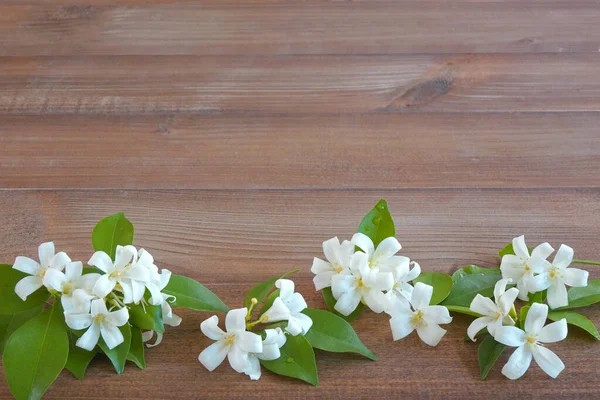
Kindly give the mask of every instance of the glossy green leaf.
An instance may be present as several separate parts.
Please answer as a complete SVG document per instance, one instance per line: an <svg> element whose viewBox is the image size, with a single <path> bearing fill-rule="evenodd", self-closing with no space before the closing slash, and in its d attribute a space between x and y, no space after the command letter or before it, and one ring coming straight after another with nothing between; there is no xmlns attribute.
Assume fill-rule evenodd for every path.
<svg viewBox="0 0 600 400"><path fill-rule="evenodd" d="M521 329L524 329L525 322L529 311L530 307L529 305L524 305L519 311L519 319L518 324Z"/></svg>
<svg viewBox="0 0 600 400"><path fill-rule="evenodd" d="M305 337L301 335L294 336L286 335L287 340L284 346L280 349L281 355L279 359L270 361L262 360L260 362L265 368L277 374L302 380L315 386L318 386L318 379L317 370L314 352L311 345Z"/></svg>
<svg viewBox="0 0 600 400"><path fill-rule="evenodd" d="M26 322L30 320L42 312L42 306L40 305L20 313L9 315L0 315L0 354L2 354L7 341L12 333L20 327Z"/></svg>
<svg viewBox="0 0 600 400"><path fill-rule="evenodd" d="M466 276L476 274L498 274L500 273L498 268L482 268L475 265L468 265L468 266L461 268L453 273L452 279L455 284L459 280L460 280Z"/></svg>
<svg viewBox="0 0 600 400"><path fill-rule="evenodd" d="M357 353L376 361L376 356L361 342L351 325L343 319L330 312L322 310L307 308L301 312L307 315L312 319L313 324L309 331L305 334L305 338L308 340L312 347L331 352L348 352Z"/></svg>
<svg viewBox="0 0 600 400"><path fill-rule="evenodd" d="M491 369L505 349L505 345L495 341L492 336L488 336L480 343L478 350L478 359L480 370L480 379L485 380L489 373Z"/></svg>
<svg viewBox="0 0 600 400"><path fill-rule="evenodd" d="M131 331L131 343L128 355L127 356L127 360L134 362L140 369L146 368L146 363L145 359L144 354L145 347L143 341L142 333L141 329L132 326Z"/></svg>
<svg viewBox="0 0 600 400"><path fill-rule="evenodd" d="M14 397L18 400L23 399L39 399L63 369L67 361L69 350L69 340L63 314L60 305L56 304L24 324L13 333L8 340L3 357L4 368L9 388Z"/></svg>
<svg viewBox="0 0 600 400"><path fill-rule="evenodd" d="M568 289L568 298L569 304L565 307L561 307L560 310L577 308L586 307L586 306L600 302L600 280L588 280L588 286L584 287L572 287Z"/></svg>
<svg viewBox="0 0 600 400"><path fill-rule="evenodd" d="M547 294L547 290L543 290L543 291L528 294L529 299L528 304L531 305L534 303L541 303L543 304L546 299Z"/></svg>
<svg viewBox="0 0 600 400"><path fill-rule="evenodd" d="M453 280L449 275L441 273L435 272L426 272L428 273L423 273L416 278L413 282L415 284L419 282L429 285L433 287L433 292L431 300L429 305L436 305L440 303L447 298L453 286Z"/></svg>
<svg viewBox="0 0 600 400"><path fill-rule="evenodd" d="M588 318L581 314L571 311L550 311L547 318L553 321L558 321L562 319L566 319L567 323L571 325L576 326L584 330L594 337L596 340L600 340L600 334L597 329L594 325Z"/></svg>
<svg viewBox="0 0 600 400"><path fill-rule="evenodd" d="M298 270L294 270L280 276L274 277L265 281L259 283L250 289L245 297L243 304L244 307L250 307L252 298L256 298L259 305L263 301L275 286L276 281L284 278L294 273L298 272Z"/></svg>
<svg viewBox="0 0 600 400"><path fill-rule="evenodd" d="M131 222L127 219L123 213L118 213L104 218L94 227L92 234L92 243L95 251L104 251L114 260L115 258L117 244L118 245L124 246L133 244L134 228Z"/></svg>
<svg viewBox="0 0 600 400"><path fill-rule="evenodd" d="M128 306L129 312L129 321L132 326L148 330L152 330L163 334L165 330L162 317L162 310L161 306L156 306L148 304L144 306L140 304L132 304Z"/></svg>
<svg viewBox="0 0 600 400"><path fill-rule="evenodd" d="M353 312L347 316L345 316L336 311L334 308L337 301L333 296L331 288L328 287L321 290L324 299L326 304L329 311L334 314L349 322L356 320L364 308L364 304L362 302L358 304L357 308Z"/></svg>
<svg viewBox="0 0 600 400"><path fill-rule="evenodd" d="M112 349L108 349L103 339L100 338L98 345L111 361L115 369L118 374L122 374L124 370L131 343L131 330L130 326L127 322L126 324L120 327L119 328L124 338L124 342Z"/></svg>
<svg viewBox="0 0 600 400"><path fill-rule="evenodd" d="M23 278L30 275L24 273L13 269L11 265L4 264L0 264L0 314L8 315L20 313L42 305L46 302L49 297L48 291L43 287L39 289L27 297L26 302L17 296L14 290L17 283Z"/></svg>
<svg viewBox="0 0 600 400"><path fill-rule="evenodd" d="M471 311L469 307L452 305L445 305L447 309L451 312L455 312L459 313L476 317L481 317L481 315L472 311Z"/></svg>
<svg viewBox="0 0 600 400"><path fill-rule="evenodd" d="M477 294L480 294L485 297L489 297L493 296L493 292L496 282L501 279L500 271L496 269L494 273L490 272L478 272L466 275L454 281L454 285L449 295L442 303L444 305L455 305L469 307L472 301Z"/></svg>
<svg viewBox="0 0 600 400"><path fill-rule="evenodd" d="M182 307L197 311L205 311L226 312L230 310L214 293L198 282L190 278L174 274L173 273L167 285L161 292L176 297L176 301L169 303L175 307Z"/></svg>
<svg viewBox="0 0 600 400"><path fill-rule="evenodd" d="M395 237L395 226L386 201L382 198L372 210L367 213L359 225L358 232L362 233L369 237L373 241L375 248L383 240L389 237Z"/></svg>
<svg viewBox="0 0 600 400"><path fill-rule="evenodd" d="M96 350L88 351L76 346L76 342L78 338L78 335L71 334L69 344L69 353L67 362L65 368L69 370L76 378L80 380L84 379L85 373L91 361L97 353Z"/></svg>

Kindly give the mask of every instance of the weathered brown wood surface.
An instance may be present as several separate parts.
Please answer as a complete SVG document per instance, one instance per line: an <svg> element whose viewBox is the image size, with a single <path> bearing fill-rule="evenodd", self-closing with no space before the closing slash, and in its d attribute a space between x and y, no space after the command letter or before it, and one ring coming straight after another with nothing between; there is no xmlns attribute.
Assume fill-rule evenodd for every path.
<svg viewBox="0 0 600 400"><path fill-rule="evenodd" d="M321 255L321 242L333 236L350 238L362 216L380 198L388 198L404 254L420 262L424 270L450 272L469 263L492 267L498 264L497 250L516 235L525 234L531 243L549 240L556 248L563 242L575 248L577 259L600 259L600 1L448 1L127 0L3 0L0 9L0 262L11 262L16 255L33 254L41 241L51 240L75 258L86 261L91 253L90 232L99 217L123 210L136 225L136 244L151 250L160 266L202 281L232 307L240 305L246 290L259 281L298 267L297 286L312 307L325 306L311 284L311 258ZM197 362L197 354L210 343L197 328L209 314L183 311L183 326L169 329L161 346L147 351L148 368L141 372L131 365L124 376L116 376L106 359L94 360L83 382L64 371L45 398L272 398L276 397L365 398L597 398L600 388L600 345L573 327L567 341L552 346L568 367L555 381L533 366L521 380L512 383L500 374L504 354L486 382L479 381L476 346L462 341L470 319L458 315L438 348L429 348L413 337L393 343L386 316L365 312L353 325L366 345L380 357L375 363L350 355L318 353L319 388L265 372L259 382L252 382L223 365L211 374ZM600 305L583 310L595 323L600 323ZM10 398L4 379L0 380L0 398Z"/></svg>

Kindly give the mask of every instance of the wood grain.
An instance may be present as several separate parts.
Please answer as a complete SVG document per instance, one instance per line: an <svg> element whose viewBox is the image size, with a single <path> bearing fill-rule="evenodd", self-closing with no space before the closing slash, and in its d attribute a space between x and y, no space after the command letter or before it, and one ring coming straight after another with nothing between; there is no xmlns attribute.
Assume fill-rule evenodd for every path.
<svg viewBox="0 0 600 400"><path fill-rule="evenodd" d="M321 256L321 242L335 235L349 239L362 216L381 197L387 198L397 223L397 235L404 248L401 253L419 261L424 269L449 273L470 262L489 268L498 264L497 250L517 234L524 233L531 245L546 239L556 247L565 242L576 248L576 257L600 260L600 249L597 244L600 222L600 189L505 190L414 190L382 191L0 191L0 219L5 224L0 234L0 262L10 262L16 254L34 254L40 241L51 239L74 258L86 261L92 252L89 235L97 218L122 209L136 226L136 244L152 252L160 266L202 281L233 307L241 303L246 290L259 281L299 267L295 280L311 307L324 307L318 293L313 288L309 269L314 256ZM460 398L494 392L494 398L512 399L522 397L593 398L597 392L598 369L593 367L600 356L600 346L574 327L566 341L551 345L568 367L554 382L535 366L520 381L510 382L499 373L509 353L504 354L485 383L478 380L476 345L462 342L469 318L457 316L441 344L434 349L423 345L415 336L393 343L386 316L366 312L353 324L363 341L380 357L376 363L355 356L317 353L321 387L315 388L265 372L259 383L234 373L226 364L210 374L196 360L197 354L211 342L200 333L197 325L210 314L183 311L183 326L169 329L161 346L147 351L148 368L140 372L131 364L124 376L116 376L106 360L94 361L84 381L77 381L65 371L47 393L49 400L87 396L109 398L265 398L284 391L288 397L353 398L391 397ZM582 311L597 323L600 319L600 306L595 305ZM0 398L8 397L6 384L0 385ZM594 278L600 277L600 271L589 267Z"/></svg>
<svg viewBox="0 0 600 400"><path fill-rule="evenodd" d="M600 187L600 144L598 133L600 113L536 113L514 114L490 113L459 116L455 114L381 114L302 116L191 115L171 114L155 116L0 116L0 187L10 188L227 189L327 188L332 189L503 187Z"/></svg>
<svg viewBox="0 0 600 400"><path fill-rule="evenodd" d="M250 112L264 114L304 114L425 111L448 112L600 111L600 72L596 66L600 60L600 53L592 54L564 54L520 55L514 54L435 56L426 55L380 56L199 57L193 56L148 57L144 56L54 57L0 57L0 114L112 114L190 112Z"/></svg>
<svg viewBox="0 0 600 400"><path fill-rule="evenodd" d="M450 3L440 0L423 2L419 0L401 1L216 1L198 2L153 0L149 2L139 0L83 2L77 0L43 1L27 1L0 7L0 55L19 55L142 54L146 55L173 54L215 55L230 54L380 54L401 53L586 52L596 53L600 47L600 10L596 1L545 0L541 1L483 1L461 0Z"/></svg>

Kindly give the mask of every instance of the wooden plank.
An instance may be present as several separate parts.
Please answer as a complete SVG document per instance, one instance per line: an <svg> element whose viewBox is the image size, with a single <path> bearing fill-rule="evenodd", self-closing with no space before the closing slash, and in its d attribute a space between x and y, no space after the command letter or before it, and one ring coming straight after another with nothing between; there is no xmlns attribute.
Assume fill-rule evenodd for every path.
<svg viewBox="0 0 600 400"><path fill-rule="evenodd" d="M94 5L75 0L48 1L32 0L24 2L15 0L0 6L0 55L53 55L108 54L192 54L197 55L240 54L359 54L422 53L523 52L597 52L600 47L600 10L596 1L547 0L543 1L477 1L467 0L455 1L450 5L444 0L428 1L426 7L421 0L397 1L224 1L178 1L104 0Z"/></svg>
<svg viewBox="0 0 600 400"><path fill-rule="evenodd" d="M441 111L445 112L524 111L600 111L600 53L594 54L577 54L430 56L306 56L272 57L119 56L77 57L0 57L0 114L109 114L228 111L296 114L314 114L383 111L390 112Z"/></svg>
<svg viewBox="0 0 600 400"><path fill-rule="evenodd" d="M8 116L0 117L0 188L185 188L189 189L328 188L489 187L600 187L600 142L598 138L599 113L454 114L382 114L367 115L296 116L194 115L130 116Z"/></svg>
<svg viewBox="0 0 600 400"><path fill-rule="evenodd" d="M356 191L0 191L0 219L4 224L0 234L0 260L10 262L18 254L34 254L40 241L53 239L59 249L68 251L73 258L86 261L92 251L88 236L97 218L123 209L136 226L136 244L153 252L158 265L203 281L233 308L240 304L246 290L258 281L298 267L302 271L296 275L297 286L312 307L324 307L318 293L313 290L309 269L313 256L321 256L320 242L335 235L349 239L362 216L381 196L387 198L397 223L397 234L405 254L420 262L423 270L449 272L470 262L487 267L498 265L497 249L518 234L525 233L531 245L547 239L557 248L563 242L575 247L577 258L600 259L597 241L600 226L599 189L557 189L553 190L440 190ZM477 364L476 345L462 342L470 319L456 316L440 346L432 350L413 336L393 344L385 316L366 312L353 324L362 339L380 358L374 364L357 356L317 353L320 389L267 373L257 383L235 373L225 364L211 374L196 362L197 354L211 342L198 331L198 324L210 314L184 311L182 327L168 329L162 345L147 352L148 368L141 372L131 365L123 379L119 379L105 360L94 361L84 381L78 381L64 372L48 392L48 399L83 397L96 398L101 387L103 398L190 398L198 396L216 398L269 398L283 390L289 398L314 395L323 398L360 398L414 396L457 399L489 391L495 398L514 399L526 393L547 398L595 397L600 371L595 367L600 348L578 329L571 329L568 340L550 346L567 365L559 379L552 381L535 365L518 381L509 381L499 373L510 352L502 356L482 390ZM594 305L584 311L594 322L600 320L600 307ZM9 398L7 385L1 384L0 397ZM599 278L600 271L590 266L592 277Z"/></svg>

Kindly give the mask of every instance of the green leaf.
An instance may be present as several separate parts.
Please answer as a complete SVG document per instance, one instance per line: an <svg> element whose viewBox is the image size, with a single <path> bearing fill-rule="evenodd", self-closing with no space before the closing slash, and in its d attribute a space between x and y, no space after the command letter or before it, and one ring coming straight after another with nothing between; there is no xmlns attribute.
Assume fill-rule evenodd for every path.
<svg viewBox="0 0 600 400"><path fill-rule="evenodd" d="M445 305L447 309L451 312L455 312L459 313L476 317L481 317L481 315L472 311L471 311L469 307L452 305Z"/></svg>
<svg viewBox="0 0 600 400"><path fill-rule="evenodd" d="M267 369L277 374L302 380L315 386L318 386L318 379L317 370L314 352L311 345L305 337L301 335L293 336L287 334L287 340L284 346L280 348L281 355L279 359L267 361L268 360L260 360L260 363Z"/></svg>
<svg viewBox="0 0 600 400"><path fill-rule="evenodd" d="M152 330L163 334L165 330L162 317L162 310L161 306L157 306L146 304L143 308L141 304L132 304L128 306L129 310L129 321L131 325L147 330Z"/></svg>
<svg viewBox="0 0 600 400"><path fill-rule="evenodd" d="M140 369L145 369L146 365L144 354L145 347L143 341L142 333L141 329L135 327L131 327L131 343L129 351L127 356L127 360L134 362Z"/></svg>
<svg viewBox="0 0 600 400"><path fill-rule="evenodd" d="M480 343L478 350L478 359L480 370L480 379L485 380L489 373L491 369L505 349L505 345L495 341L492 336L488 336Z"/></svg>
<svg viewBox="0 0 600 400"><path fill-rule="evenodd" d="M531 294L528 294L529 299L528 304L531 305L534 303L539 303L543 304L545 300L547 295L547 292L548 291L545 290Z"/></svg>
<svg viewBox="0 0 600 400"><path fill-rule="evenodd" d="M483 273L479 272L466 275L454 281L454 285L449 295L442 303L444 305L456 305L468 307L477 294L480 294L485 297L491 297L496 283L501 277L500 271L497 268L494 273L488 272Z"/></svg>
<svg viewBox="0 0 600 400"><path fill-rule="evenodd" d="M328 309L330 312L349 322L351 322L358 318L364 307L364 305L362 302L358 304L357 308L350 314L347 316L345 316L336 311L334 308L337 301L333 296L331 288L328 287L321 290L324 299Z"/></svg>
<svg viewBox="0 0 600 400"><path fill-rule="evenodd" d="M178 275L172 274L169 282L162 292L166 294L176 297L175 301L169 303L175 307L182 307L197 311L205 311L226 312L230 310L217 296L204 286L198 282L190 278Z"/></svg>
<svg viewBox="0 0 600 400"><path fill-rule="evenodd" d="M351 325L343 319L327 311L315 309L307 308L301 312L312 318L313 324L304 337L308 340L312 347L331 352L351 352L360 354L372 360L376 360L376 356L361 342Z"/></svg>
<svg viewBox="0 0 600 400"><path fill-rule="evenodd" d="M395 226L386 201L382 198L369 213L367 213L359 225L358 232L362 233L369 237L373 242L375 247L383 240L389 237L395 237Z"/></svg>
<svg viewBox="0 0 600 400"><path fill-rule="evenodd" d="M63 369L67 361L69 350L69 340L62 310L59 304L55 304L20 327L11 335L6 345L3 360L6 377L11 392L17 400L24 399L39 399Z"/></svg>
<svg viewBox="0 0 600 400"><path fill-rule="evenodd" d="M127 219L123 213L118 213L102 219L94 228L92 234L92 243L95 251L104 251L114 260L115 258L117 244L118 245L124 246L133 244L134 228L131 222Z"/></svg>
<svg viewBox="0 0 600 400"><path fill-rule="evenodd" d="M279 295L281 290L277 289L270 293L269 295L264 301L260 311L259 316L263 315L271 307L275 300Z"/></svg>
<svg viewBox="0 0 600 400"><path fill-rule="evenodd" d="M584 330L594 337L596 340L600 340L600 334L597 329L594 325L588 318L581 314L571 311L550 311L547 318L553 321L558 321L564 318L568 324L576 326Z"/></svg>
<svg viewBox="0 0 600 400"><path fill-rule="evenodd" d="M529 311L530 307L529 305L524 305L519 311L519 325L521 329L524 329L525 322Z"/></svg>
<svg viewBox="0 0 600 400"><path fill-rule="evenodd" d="M43 287L39 289L27 297L26 301L23 301L14 291L16 284L22 279L30 275L24 273L13 269L11 265L4 264L0 264L0 314L8 315L20 313L42 305L49 297L48 291Z"/></svg>
<svg viewBox="0 0 600 400"><path fill-rule="evenodd" d="M584 287L572 287L568 289L568 300L569 302L568 306L562 307L558 309L560 310L578 308L585 307L589 305L594 304L600 302L600 280L592 280L588 282L588 286Z"/></svg>
<svg viewBox="0 0 600 400"><path fill-rule="evenodd" d="M75 335L71 335L69 346L69 353L67 362L65 366L77 379L82 380L84 379L84 376L88 366L91 361L97 353L96 350L88 351L76 346L76 342L78 337Z"/></svg>
<svg viewBox="0 0 600 400"><path fill-rule="evenodd" d="M429 305L436 305L442 302L449 294L453 286L453 280L449 275L441 273L435 272L430 272L426 273L423 273L412 281L415 283L420 282L429 285L433 287L433 294Z"/></svg>
<svg viewBox="0 0 600 400"><path fill-rule="evenodd" d="M275 286L275 282L280 279L282 279L294 273L298 272L298 270L294 270L280 276L269 279L265 281L261 282L250 289L245 298L243 304L244 307L248 308L250 307L252 298L256 298L259 305L261 302L269 293Z"/></svg>
<svg viewBox="0 0 600 400"><path fill-rule="evenodd" d="M469 265L458 270L453 273L452 278L453 282L455 283L460 280L469 275L478 274L496 274L500 273L498 268L482 268L475 265Z"/></svg>
<svg viewBox="0 0 600 400"><path fill-rule="evenodd" d="M98 343L98 345L111 361L115 369L118 374L122 374L124 370L131 343L131 330L130 325L127 323L119 328L124 338L124 342L117 346L109 350L102 337Z"/></svg>
<svg viewBox="0 0 600 400"><path fill-rule="evenodd" d="M42 305L30 309L17 314L9 315L0 315L0 354L2 354L4 350L6 344L11 334L24 324L26 322L30 320L42 312Z"/></svg>

